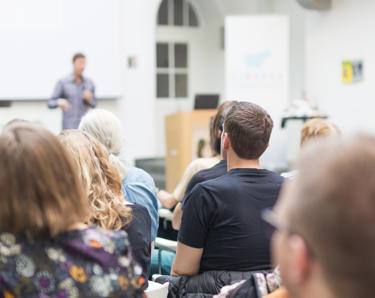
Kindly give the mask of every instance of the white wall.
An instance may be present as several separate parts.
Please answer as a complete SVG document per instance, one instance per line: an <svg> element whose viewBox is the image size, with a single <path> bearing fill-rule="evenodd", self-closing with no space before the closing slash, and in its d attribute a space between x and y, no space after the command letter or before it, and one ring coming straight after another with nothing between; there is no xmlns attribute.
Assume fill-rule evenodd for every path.
<svg viewBox="0 0 375 298"><path fill-rule="evenodd" d="M306 11L306 74L307 96L313 100L317 100L321 108L331 116L331 120L335 122L345 131L360 130L375 132L374 102L375 88L375 43L374 39L375 33L375 20L374 16L375 6L375 0L333 0L332 10L325 12ZM341 62L346 59L363 59L364 65L364 81L350 85L344 85L341 81Z"/></svg>
<svg viewBox="0 0 375 298"><path fill-rule="evenodd" d="M301 7L296 0L272 0L272 11L277 14L281 14L288 15L290 19L290 42L289 65L289 100L301 99L304 97L305 89L305 16L306 10Z"/></svg>
<svg viewBox="0 0 375 298"><path fill-rule="evenodd" d="M127 0L121 2L121 66L123 77L123 97L118 103L118 108L121 114L120 118L124 126L125 134L125 153L128 158L132 159L140 157L152 157L156 155L156 149L155 108L155 30L157 8L160 0ZM130 69L127 64L128 57L136 57L136 66Z"/></svg>
<svg viewBox="0 0 375 298"><path fill-rule="evenodd" d="M272 4L272 0L215 0L215 1L224 15L247 15L252 14L267 13L270 11ZM283 1L285 0L278 0Z"/></svg>

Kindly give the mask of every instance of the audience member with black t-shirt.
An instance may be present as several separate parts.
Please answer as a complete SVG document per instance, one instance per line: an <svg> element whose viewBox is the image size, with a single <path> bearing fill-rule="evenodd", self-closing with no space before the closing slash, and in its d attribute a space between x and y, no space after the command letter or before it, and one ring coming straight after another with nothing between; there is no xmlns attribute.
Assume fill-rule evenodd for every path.
<svg viewBox="0 0 375 298"><path fill-rule="evenodd" d="M230 102L223 103L219 109L215 117L213 125L213 129L210 133L214 132L216 134L210 138L214 140L212 145L216 152L220 153L222 160L211 168L202 170L195 174L190 180L185 191L184 196L178 204L173 212L172 227L176 230L180 229L182 214L182 206L184 203L185 199L194 187L198 184L202 182L217 178L223 175L227 172L227 159L225 150L222 150L221 145L221 135L222 135L224 119L226 115L235 101L228 101Z"/></svg>
<svg viewBox="0 0 375 298"><path fill-rule="evenodd" d="M194 275L198 273L213 270L248 271L270 269L270 262L269 239L264 233L261 217L261 211L274 206L280 190L283 178L275 173L261 168L259 158L267 148L273 125L272 119L262 108L254 104L246 102L234 103L225 118L221 145L227 152L228 173L218 178L197 184L186 198L183 210L181 226L178 237L177 253L172 268L172 275Z"/></svg>

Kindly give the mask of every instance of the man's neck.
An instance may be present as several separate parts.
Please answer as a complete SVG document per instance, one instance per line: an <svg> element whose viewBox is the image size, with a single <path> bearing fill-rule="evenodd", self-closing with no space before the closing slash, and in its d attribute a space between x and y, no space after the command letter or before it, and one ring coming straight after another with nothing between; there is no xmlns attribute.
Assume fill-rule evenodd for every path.
<svg viewBox="0 0 375 298"><path fill-rule="evenodd" d="M73 73L74 79L74 81L78 83L82 82L82 75L76 74L77 73Z"/></svg>
<svg viewBox="0 0 375 298"><path fill-rule="evenodd" d="M261 165L260 164L259 159L254 160L250 160L242 159L237 156L233 153L230 154L228 151L227 158L227 165L228 171L235 168L249 168L262 169Z"/></svg>

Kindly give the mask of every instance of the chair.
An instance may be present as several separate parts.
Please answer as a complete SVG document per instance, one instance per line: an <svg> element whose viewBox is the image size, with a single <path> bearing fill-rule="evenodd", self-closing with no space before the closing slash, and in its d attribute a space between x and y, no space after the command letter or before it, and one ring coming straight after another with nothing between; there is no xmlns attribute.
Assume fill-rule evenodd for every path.
<svg viewBox="0 0 375 298"><path fill-rule="evenodd" d="M160 208L158 211L159 217L162 218L166 219L167 220L172 221L173 215L173 213L168 209L164 208Z"/></svg>
<svg viewBox="0 0 375 298"><path fill-rule="evenodd" d="M161 256L163 250L166 251L174 252L175 254L177 247L177 242L175 241L159 237L157 237L154 243L154 247L158 249L158 273L162 275L162 271ZM168 221L169 222L173 221L172 220L173 215L172 213L169 209L161 208L158 211L160 219L164 219L164 223Z"/></svg>
<svg viewBox="0 0 375 298"><path fill-rule="evenodd" d="M161 274L162 272L161 265L162 267L161 260L161 254L162 250L170 251L175 253L177 249L177 242L175 241L170 240L158 237L155 240L155 248L158 248L158 273Z"/></svg>
<svg viewBox="0 0 375 298"><path fill-rule="evenodd" d="M145 291L146 296L149 298L167 298L168 294L168 289L169 283L166 283L162 284L151 281L149 281L149 285L147 289Z"/></svg>

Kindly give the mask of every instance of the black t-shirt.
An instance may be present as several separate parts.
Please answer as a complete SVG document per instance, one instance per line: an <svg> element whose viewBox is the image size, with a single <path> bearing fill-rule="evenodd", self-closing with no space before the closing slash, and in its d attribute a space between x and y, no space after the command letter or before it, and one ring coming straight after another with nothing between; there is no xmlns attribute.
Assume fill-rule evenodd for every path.
<svg viewBox="0 0 375 298"><path fill-rule="evenodd" d="M225 160L221 160L221 161L212 167L211 168L202 170L196 173L190 180L187 186L184 197L181 201L181 204L183 204L187 195L189 194L194 187L196 185L202 182L217 178L227 173L227 161Z"/></svg>
<svg viewBox="0 0 375 298"><path fill-rule="evenodd" d="M198 184L186 198L184 206L181 226L178 237L179 242L192 247L204 249L200 265L200 272L216 270L248 271L270 269L270 259L269 238L265 235L263 223L261 219L261 210L268 208L272 208L276 202L283 180L281 176L268 170L247 168L248 169L233 169L221 177Z"/></svg>
<svg viewBox="0 0 375 298"><path fill-rule="evenodd" d="M151 255L151 219L149 214L146 208L140 205L136 204L130 204L126 206L132 208L132 220L125 230L127 232L134 260L142 267L143 271L142 275L147 282L150 271Z"/></svg>

